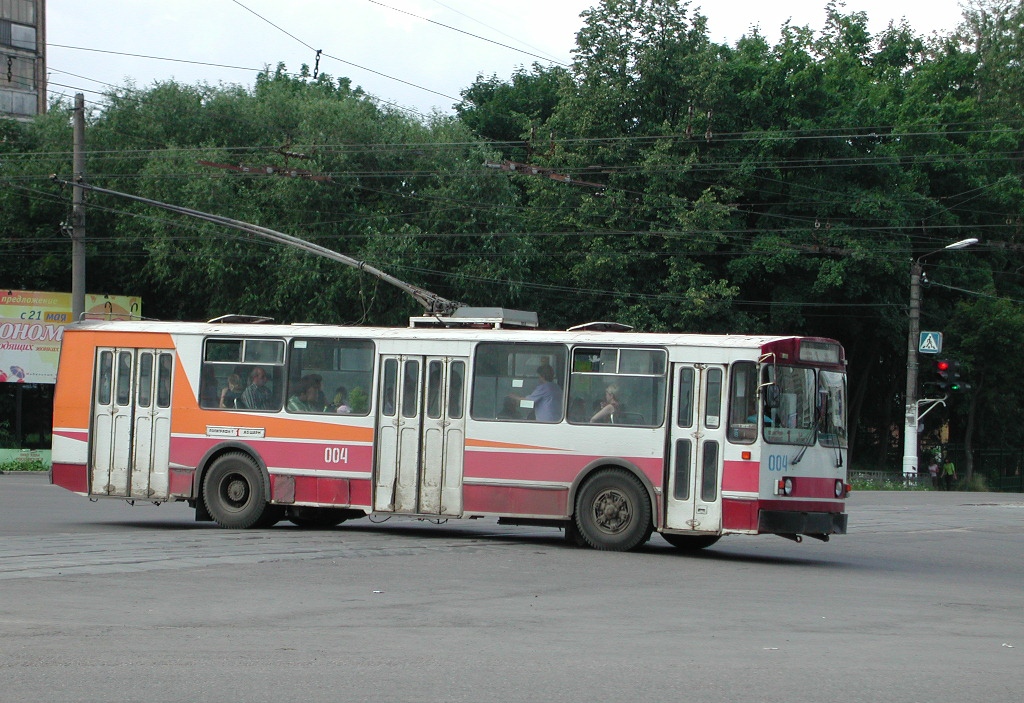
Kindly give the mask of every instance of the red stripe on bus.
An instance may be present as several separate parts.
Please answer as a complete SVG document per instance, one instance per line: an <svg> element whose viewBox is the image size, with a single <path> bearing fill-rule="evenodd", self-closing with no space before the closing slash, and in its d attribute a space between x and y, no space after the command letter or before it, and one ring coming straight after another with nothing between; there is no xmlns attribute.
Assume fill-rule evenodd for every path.
<svg viewBox="0 0 1024 703"><path fill-rule="evenodd" d="M726 530L751 530L756 531L758 527L759 503L755 500L739 500L723 498L722 505L723 522L722 527Z"/></svg>
<svg viewBox="0 0 1024 703"><path fill-rule="evenodd" d="M330 471L356 471L370 473L372 466L373 448L365 445L346 445L328 441L317 443L295 442L288 438L277 440L262 440L242 443L262 459L267 466L272 468L315 469ZM193 437L171 437L171 463L194 468L210 449L224 442L219 438Z"/></svg>
<svg viewBox="0 0 1024 703"><path fill-rule="evenodd" d="M87 494L89 489L88 472L85 465L77 464L53 463L50 475L51 484L62 487L73 492Z"/></svg>
<svg viewBox="0 0 1024 703"><path fill-rule="evenodd" d="M759 492L759 463L752 461L733 461L725 460L723 466L722 491L728 491Z"/></svg>
<svg viewBox="0 0 1024 703"><path fill-rule="evenodd" d="M488 514L534 516L567 516L568 490L555 490L533 489L525 487L498 486L463 485L463 514Z"/></svg>

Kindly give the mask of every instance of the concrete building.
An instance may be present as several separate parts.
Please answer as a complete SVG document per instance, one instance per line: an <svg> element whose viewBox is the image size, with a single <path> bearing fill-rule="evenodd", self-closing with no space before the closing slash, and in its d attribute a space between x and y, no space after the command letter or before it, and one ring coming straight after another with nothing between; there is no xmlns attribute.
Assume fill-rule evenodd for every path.
<svg viewBox="0 0 1024 703"><path fill-rule="evenodd" d="M35 115L45 113L47 104L46 73L45 0L0 0L0 117L12 117L16 119L29 119Z"/></svg>

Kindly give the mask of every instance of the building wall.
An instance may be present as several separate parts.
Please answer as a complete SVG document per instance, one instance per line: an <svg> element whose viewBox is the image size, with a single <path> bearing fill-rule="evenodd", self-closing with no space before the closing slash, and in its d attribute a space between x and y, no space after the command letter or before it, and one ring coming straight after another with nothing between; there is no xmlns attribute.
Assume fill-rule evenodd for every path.
<svg viewBox="0 0 1024 703"><path fill-rule="evenodd" d="M46 111L46 71L45 0L0 0L0 116L27 119Z"/></svg>

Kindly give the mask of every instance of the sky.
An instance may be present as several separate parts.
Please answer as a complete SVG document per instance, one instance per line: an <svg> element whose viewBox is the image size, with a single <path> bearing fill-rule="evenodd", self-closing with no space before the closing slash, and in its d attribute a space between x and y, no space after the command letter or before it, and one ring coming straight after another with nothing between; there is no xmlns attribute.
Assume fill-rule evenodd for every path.
<svg viewBox="0 0 1024 703"><path fill-rule="evenodd" d="M319 70L335 77L345 76L378 99L427 115L434 111L450 113L459 96L479 75L508 79L519 65L570 63L581 14L597 0L90 0L47 0L48 77L51 96L84 93L87 103L102 105L102 91L131 82L141 89L160 80L251 85L258 70L283 62L289 72L297 72L303 63L314 69L320 49ZM821 29L827 0L791 0L777 3L764 0L722 0L690 4L707 17L711 40L731 44L756 24L771 43L777 40L783 22ZM962 16L957 0L846 0L846 12L866 11L873 33L904 18L918 34L953 30Z"/></svg>

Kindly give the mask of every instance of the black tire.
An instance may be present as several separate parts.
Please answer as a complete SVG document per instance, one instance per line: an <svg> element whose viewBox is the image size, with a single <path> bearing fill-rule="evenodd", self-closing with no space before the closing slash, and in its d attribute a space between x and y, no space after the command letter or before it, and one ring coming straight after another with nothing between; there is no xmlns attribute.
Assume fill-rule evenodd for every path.
<svg viewBox="0 0 1024 703"><path fill-rule="evenodd" d="M259 520L252 526L255 528L271 528L285 518L286 514L285 507L273 504L268 504Z"/></svg>
<svg viewBox="0 0 1024 703"><path fill-rule="evenodd" d="M212 519L226 529L245 529L258 526L267 509L266 492L262 475L257 466L249 456L240 452L231 452L218 457L207 472L203 481L203 500Z"/></svg>
<svg viewBox="0 0 1024 703"><path fill-rule="evenodd" d="M326 529L334 527L353 517L352 511L342 509L322 508L297 506L289 508L287 515L287 519L298 527L306 529Z"/></svg>
<svg viewBox="0 0 1024 703"><path fill-rule="evenodd" d="M575 521L571 520L565 523L564 531L564 539L569 546L580 548L588 546L582 537Z"/></svg>
<svg viewBox="0 0 1024 703"><path fill-rule="evenodd" d="M650 537L652 530L652 508L646 489L637 477L621 469L601 469L588 478L577 496L575 508L575 520L579 535L586 544L595 549L607 551L628 551L643 545Z"/></svg>
<svg viewBox="0 0 1024 703"><path fill-rule="evenodd" d="M670 534L662 533L662 537L673 546L681 551L688 552L696 552L711 546L718 542L721 536L717 535L692 535Z"/></svg>

